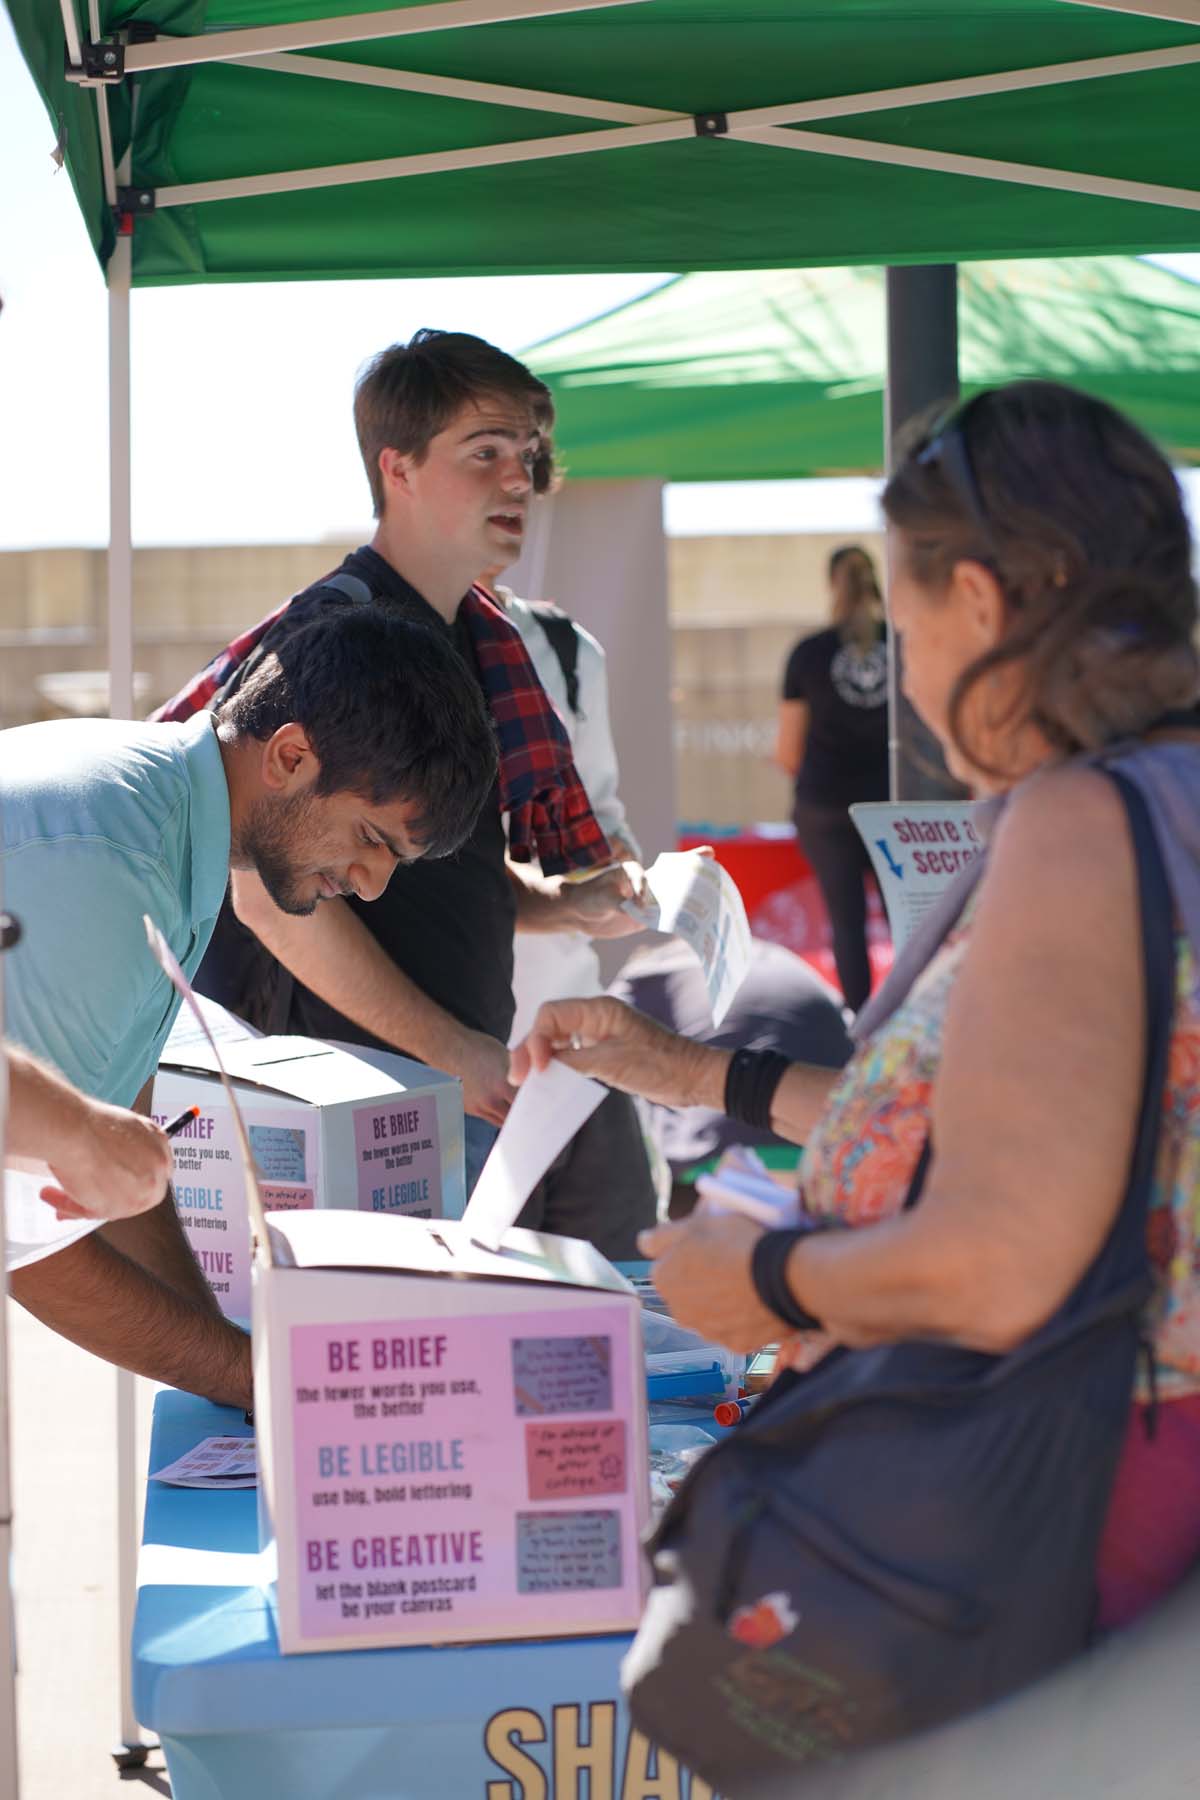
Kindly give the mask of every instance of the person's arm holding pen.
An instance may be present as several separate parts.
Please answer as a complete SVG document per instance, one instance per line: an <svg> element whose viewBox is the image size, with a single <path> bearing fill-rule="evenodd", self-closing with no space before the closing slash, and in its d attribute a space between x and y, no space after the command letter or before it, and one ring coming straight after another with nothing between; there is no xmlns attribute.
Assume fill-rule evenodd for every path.
<svg viewBox="0 0 1200 1800"><path fill-rule="evenodd" d="M5 1154L11 1157L32 1158L47 1162L58 1186L48 1184L40 1194L61 1218L127 1218L149 1210L161 1201L172 1174L172 1158L167 1136L152 1120L126 1109L88 1098L53 1070L11 1044L3 1049L8 1063L9 1101Z"/></svg>

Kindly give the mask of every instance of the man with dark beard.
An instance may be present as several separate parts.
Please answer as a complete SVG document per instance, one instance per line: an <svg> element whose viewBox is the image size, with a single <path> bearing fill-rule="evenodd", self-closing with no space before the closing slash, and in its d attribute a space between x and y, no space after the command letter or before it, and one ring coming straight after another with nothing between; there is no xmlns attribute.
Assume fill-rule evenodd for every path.
<svg viewBox="0 0 1200 1800"><path fill-rule="evenodd" d="M54 722L0 732L0 827L6 902L32 926L7 958L8 1035L98 1100L148 1111L153 1072L180 1002L147 947L141 917L149 914L190 976L206 950L232 868L255 873L282 912L304 916L335 895L379 896L398 864L450 853L469 835L496 776L495 741L476 683L444 636L372 604L334 603L260 663L227 706L172 727L102 719ZM12 1295L47 1324L84 1347L128 1369L225 1403L250 1404L250 1340L223 1319L188 1248L169 1191L154 1209L110 1224L10 1278Z"/></svg>

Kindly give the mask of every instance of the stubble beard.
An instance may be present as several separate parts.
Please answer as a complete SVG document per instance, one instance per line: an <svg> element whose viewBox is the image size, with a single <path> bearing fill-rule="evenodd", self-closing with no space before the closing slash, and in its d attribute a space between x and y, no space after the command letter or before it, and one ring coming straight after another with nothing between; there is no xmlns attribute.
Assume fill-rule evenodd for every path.
<svg viewBox="0 0 1200 1800"><path fill-rule="evenodd" d="M304 896L300 893L299 879L293 858L296 844L303 841L312 809L312 797L306 793L273 801L259 801L242 834L241 853L260 880L273 903L283 912L291 916L311 916L319 902L320 895Z"/></svg>

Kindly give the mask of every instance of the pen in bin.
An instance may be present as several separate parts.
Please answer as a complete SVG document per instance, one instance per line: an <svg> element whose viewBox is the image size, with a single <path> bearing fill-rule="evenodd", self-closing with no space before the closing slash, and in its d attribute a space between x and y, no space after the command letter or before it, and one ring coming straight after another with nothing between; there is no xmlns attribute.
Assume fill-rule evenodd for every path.
<svg viewBox="0 0 1200 1800"><path fill-rule="evenodd" d="M163 1127L165 1135L169 1138L175 1137L191 1123L194 1119L198 1118L201 1110L198 1105L193 1105L182 1112Z"/></svg>

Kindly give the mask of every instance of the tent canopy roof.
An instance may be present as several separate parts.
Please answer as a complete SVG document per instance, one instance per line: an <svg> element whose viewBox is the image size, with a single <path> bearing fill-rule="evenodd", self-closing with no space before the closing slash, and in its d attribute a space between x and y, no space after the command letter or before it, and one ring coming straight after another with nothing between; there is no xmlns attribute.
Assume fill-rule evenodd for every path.
<svg viewBox="0 0 1200 1800"><path fill-rule="evenodd" d="M634 301L534 347L526 360L554 389L558 414L556 433L568 470L576 477L656 476L671 480L764 479L879 471L882 463L886 301L882 270L852 268L681 276ZM960 367L965 389L1023 377L1057 378L1082 387L1126 409L1181 462L1200 463L1200 285L1132 258L966 263L959 279Z"/></svg>
<svg viewBox="0 0 1200 1800"><path fill-rule="evenodd" d="M68 163L99 255L111 253L116 175L134 114L131 191L154 198L134 222L134 281L141 284L330 277L689 268L725 269L1189 248L1200 244L1200 192L1194 191L1194 121L1200 106L1200 30L1193 0L1054 0L410 0L387 8L346 0L100 0L102 29L134 27L120 53L131 81L86 90L63 75L63 37L80 36L81 1L8 0L24 50L53 118L64 120Z"/></svg>

